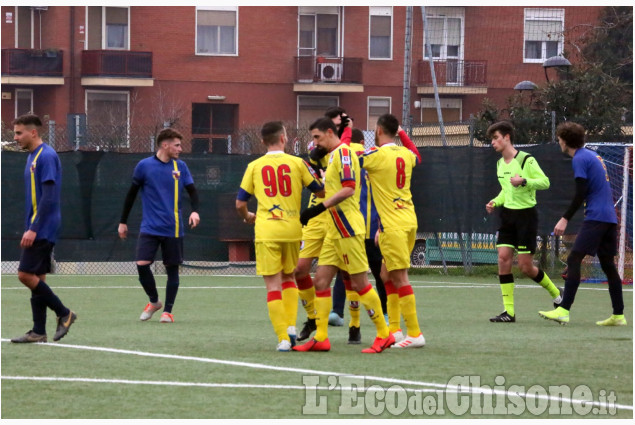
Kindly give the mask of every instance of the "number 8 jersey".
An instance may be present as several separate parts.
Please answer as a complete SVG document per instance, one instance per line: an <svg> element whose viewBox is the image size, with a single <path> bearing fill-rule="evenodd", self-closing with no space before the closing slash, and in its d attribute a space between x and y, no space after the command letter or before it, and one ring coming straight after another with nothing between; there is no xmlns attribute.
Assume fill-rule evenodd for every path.
<svg viewBox="0 0 635 425"><path fill-rule="evenodd" d="M280 152L270 152L256 160L249 163L243 177L237 199L247 202L253 194L257 199L258 203L255 227L255 241L270 241L287 242L300 241L302 237L302 226L299 220L301 206L302 188L307 187L313 192L318 192L323 189L308 164L300 158Z"/></svg>
<svg viewBox="0 0 635 425"><path fill-rule="evenodd" d="M368 173L372 195L379 215L381 230L408 229L417 227L417 221L410 189L412 170L418 162L418 158L408 149L390 142L378 148L372 148L366 151L360 158L360 164Z"/></svg>

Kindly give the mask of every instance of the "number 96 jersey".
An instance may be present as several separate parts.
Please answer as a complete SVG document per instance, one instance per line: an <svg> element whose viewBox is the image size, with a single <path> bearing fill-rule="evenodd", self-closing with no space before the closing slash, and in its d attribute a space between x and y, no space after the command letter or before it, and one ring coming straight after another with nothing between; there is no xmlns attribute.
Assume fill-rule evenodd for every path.
<svg viewBox="0 0 635 425"><path fill-rule="evenodd" d="M274 241L287 242L300 241L302 236L302 227L299 220L301 206L302 188L307 187L313 192L319 192L323 187L308 165L300 158L280 152L270 152L260 158L249 163L241 183L237 199L247 201L251 195L256 196L258 203L255 227L255 241Z"/></svg>

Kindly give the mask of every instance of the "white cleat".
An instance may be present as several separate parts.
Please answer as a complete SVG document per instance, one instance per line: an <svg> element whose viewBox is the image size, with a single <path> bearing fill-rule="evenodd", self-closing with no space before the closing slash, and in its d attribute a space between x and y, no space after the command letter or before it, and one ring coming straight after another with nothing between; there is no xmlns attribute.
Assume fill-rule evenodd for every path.
<svg viewBox="0 0 635 425"><path fill-rule="evenodd" d="M421 332L417 337L407 336L400 342L394 344L391 348L419 348L425 346L425 339Z"/></svg>
<svg viewBox="0 0 635 425"><path fill-rule="evenodd" d="M400 329L392 333L394 337L395 341L395 345L403 340L404 340L404 336L402 330Z"/></svg>
<svg viewBox="0 0 635 425"><path fill-rule="evenodd" d="M156 303L148 303L144 309L140 317L140 321L145 321L149 320L156 311L160 310L163 306L163 305L160 300Z"/></svg>
<svg viewBox="0 0 635 425"><path fill-rule="evenodd" d="M283 352L287 352L291 351L291 342L288 340L282 340L277 346L277 351Z"/></svg>

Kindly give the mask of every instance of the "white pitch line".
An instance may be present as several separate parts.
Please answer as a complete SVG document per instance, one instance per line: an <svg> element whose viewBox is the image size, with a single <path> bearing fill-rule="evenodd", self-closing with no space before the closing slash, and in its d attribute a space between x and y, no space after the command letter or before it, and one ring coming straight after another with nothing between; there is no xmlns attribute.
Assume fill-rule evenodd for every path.
<svg viewBox="0 0 635 425"><path fill-rule="evenodd" d="M101 347L65 344L37 343L43 347L67 348L92 351L134 355L144 357L162 358L180 360L188 360L200 362L250 368L295 373L306 375L337 376L342 376L386 383L436 388L443 390L461 393L473 393L511 396L517 396L525 398L541 399L558 402L563 401L563 397L554 397L547 395L522 393L515 391L511 392L494 389L487 387L469 387L421 381L408 380L375 376L350 374L337 372L277 366L258 363L243 362L200 357L165 354ZM606 408L614 407L619 409L634 410L633 406L617 404L611 405L597 401L593 401L574 399L566 399L573 404L585 404ZM10 342L10 339L0 339L1 342Z"/></svg>
<svg viewBox="0 0 635 425"><path fill-rule="evenodd" d="M32 381L59 382L103 383L112 384L143 385L164 386L194 387L217 388L248 389L307 390L307 386L302 385L251 384L235 383L216 383L194 382L170 381L155 381L116 379L88 378L50 377L34 376L0 376L1 380ZM357 387L337 386L337 390L368 392L397 392L403 389L391 387L385 389L374 386L368 387ZM435 393L440 390L425 388L402 388L406 391L417 393ZM321 391L331 391L335 388L328 386L318 386L309 388Z"/></svg>

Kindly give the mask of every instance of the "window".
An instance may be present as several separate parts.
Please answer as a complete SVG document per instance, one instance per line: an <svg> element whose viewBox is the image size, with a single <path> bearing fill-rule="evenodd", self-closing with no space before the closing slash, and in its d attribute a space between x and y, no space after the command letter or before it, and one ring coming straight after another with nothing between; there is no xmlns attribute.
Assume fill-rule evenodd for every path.
<svg viewBox="0 0 635 425"><path fill-rule="evenodd" d="M441 112L444 123L457 122L461 122L462 112L462 99L448 99L441 98L440 101ZM431 98L421 98L421 123L439 123L435 100Z"/></svg>
<svg viewBox="0 0 635 425"><path fill-rule="evenodd" d="M34 113L33 108L33 90L29 89L15 89L15 118L28 113Z"/></svg>
<svg viewBox="0 0 635 425"><path fill-rule="evenodd" d="M563 48L564 9L555 9L533 8L531 9L525 9L524 28L524 62L537 63L541 63L548 58L562 54Z"/></svg>
<svg viewBox="0 0 635 425"><path fill-rule="evenodd" d="M307 7L299 6L299 26L298 45L299 47L298 56L313 56L338 57L339 51L338 47L339 41L339 7L332 6L324 7Z"/></svg>
<svg viewBox="0 0 635 425"><path fill-rule="evenodd" d="M34 40L33 27L34 13L32 8L28 6L17 6L15 14L16 18L15 19L16 24L15 45L16 48L25 48L30 49L34 48Z"/></svg>
<svg viewBox="0 0 635 425"><path fill-rule="evenodd" d="M125 50L129 50L129 7L123 7L89 6L87 9L87 32L86 36L88 49L102 49Z"/></svg>
<svg viewBox="0 0 635 425"><path fill-rule="evenodd" d="M237 55L237 20L238 7L197 7L196 40L196 53L204 55Z"/></svg>
<svg viewBox="0 0 635 425"><path fill-rule="evenodd" d="M368 117L367 126L368 130L375 130L377 121L380 116L391 112L391 97L368 97Z"/></svg>
<svg viewBox="0 0 635 425"><path fill-rule="evenodd" d="M327 109L339 105L339 98L335 96L298 96L298 127L307 127L318 118L323 117Z"/></svg>
<svg viewBox="0 0 635 425"><path fill-rule="evenodd" d="M392 7L369 7L370 19L369 30L369 59L392 59Z"/></svg>
<svg viewBox="0 0 635 425"><path fill-rule="evenodd" d="M129 147L129 92L125 91L98 91L86 90L86 110L87 130L92 142L104 147L114 146L119 147Z"/></svg>
<svg viewBox="0 0 635 425"><path fill-rule="evenodd" d="M462 7L427 7L426 11L428 27L427 31L430 42L433 58L437 58L442 60L451 59L462 59L463 55L463 32L464 10ZM424 58L428 57L424 31Z"/></svg>

